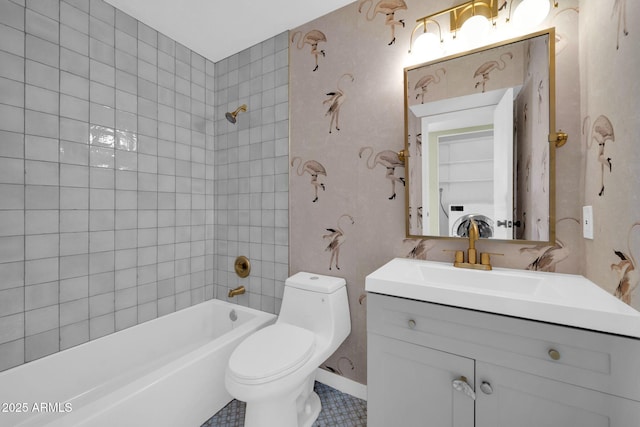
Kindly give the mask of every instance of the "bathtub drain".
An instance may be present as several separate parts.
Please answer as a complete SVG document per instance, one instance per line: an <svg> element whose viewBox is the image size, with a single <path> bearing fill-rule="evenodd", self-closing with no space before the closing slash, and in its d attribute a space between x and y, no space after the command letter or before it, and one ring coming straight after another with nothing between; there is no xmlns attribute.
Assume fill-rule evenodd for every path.
<svg viewBox="0 0 640 427"><path fill-rule="evenodd" d="M234 322L236 321L238 317L235 311L235 310L232 309L229 314L229 317L232 322Z"/></svg>

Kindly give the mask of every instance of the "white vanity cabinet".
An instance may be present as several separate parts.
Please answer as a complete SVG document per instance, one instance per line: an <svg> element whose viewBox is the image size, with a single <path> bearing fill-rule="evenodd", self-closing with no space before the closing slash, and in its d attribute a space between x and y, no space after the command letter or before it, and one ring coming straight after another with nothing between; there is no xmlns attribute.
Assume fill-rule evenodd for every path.
<svg viewBox="0 0 640 427"><path fill-rule="evenodd" d="M368 423L369 427L412 426L443 427L447 426L506 427L636 427L640 426L640 340L604 333L374 293L369 292L367 300L368 376Z"/></svg>

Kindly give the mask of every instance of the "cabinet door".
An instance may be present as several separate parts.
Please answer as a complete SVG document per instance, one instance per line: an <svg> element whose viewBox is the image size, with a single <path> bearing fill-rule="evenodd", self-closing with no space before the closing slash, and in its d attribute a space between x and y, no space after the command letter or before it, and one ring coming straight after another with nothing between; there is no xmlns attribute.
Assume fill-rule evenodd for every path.
<svg viewBox="0 0 640 427"><path fill-rule="evenodd" d="M474 361L470 359L370 333L368 337L368 427L388 427L392 426L413 427L423 426L427 427L474 427L474 400L461 392L454 390L452 386L453 381L464 375L473 389Z"/></svg>
<svg viewBox="0 0 640 427"><path fill-rule="evenodd" d="M517 371L477 361L476 366L477 373L476 427L548 427L569 426L592 427L627 427L640 425L640 402L630 400Z"/></svg>

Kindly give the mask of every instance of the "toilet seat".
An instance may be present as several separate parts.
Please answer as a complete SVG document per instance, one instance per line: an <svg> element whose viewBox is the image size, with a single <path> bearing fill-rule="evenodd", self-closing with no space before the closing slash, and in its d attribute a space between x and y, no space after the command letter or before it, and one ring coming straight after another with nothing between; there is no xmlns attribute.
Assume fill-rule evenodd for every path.
<svg viewBox="0 0 640 427"><path fill-rule="evenodd" d="M315 336L311 331L292 325L284 323L272 325L258 331L250 336L235 349L229 360L229 372L237 382L248 384L260 384L278 379L297 369L309 359L315 348Z"/></svg>

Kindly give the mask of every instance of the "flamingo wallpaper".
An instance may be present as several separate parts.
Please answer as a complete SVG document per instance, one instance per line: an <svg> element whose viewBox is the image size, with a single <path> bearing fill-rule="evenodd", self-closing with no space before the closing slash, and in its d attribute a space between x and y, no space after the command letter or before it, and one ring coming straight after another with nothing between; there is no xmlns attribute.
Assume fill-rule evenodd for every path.
<svg viewBox="0 0 640 427"><path fill-rule="evenodd" d="M640 85L635 77L640 63L637 47L640 41L637 28L640 23L640 3L629 0L613 0L604 2L580 2L580 40L581 126L580 141L582 158L584 205L593 205L595 240L584 240L585 257L584 274L589 278L624 301L640 310L638 259L640 255L640 194L637 187L640 182L640 151L637 146L640 133Z"/></svg>
<svg viewBox="0 0 640 427"><path fill-rule="evenodd" d="M289 173L290 221L290 273L304 270L344 277L347 281L352 321L352 335L322 367L361 383L366 383L366 295L364 288L366 275L396 256L449 261L452 255L444 250L464 248L464 241L405 239L405 170L395 154L404 145L403 68L421 62L408 55L410 33L417 18L452 6L455 1L439 0L430 2L361 0L290 31L290 169ZM637 50L640 3L627 0L584 1L570 0L562 1L538 28L514 29L504 39L551 27L556 27L556 126L571 135L568 143L556 152L556 241L554 245L526 245L480 242L480 250L505 254L493 260L496 266L582 274L635 308L640 308L636 259L640 254L640 200L637 189L640 178L637 137L640 132L638 96L640 84L632 76L640 65ZM595 240L582 239L581 221L582 205L593 205L595 220ZM434 70L434 79L446 77L443 71ZM504 28L504 9L497 23Z"/></svg>

